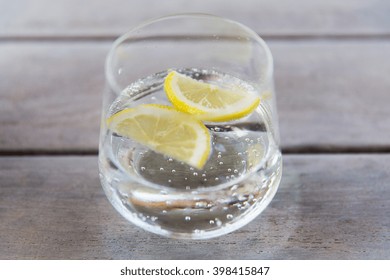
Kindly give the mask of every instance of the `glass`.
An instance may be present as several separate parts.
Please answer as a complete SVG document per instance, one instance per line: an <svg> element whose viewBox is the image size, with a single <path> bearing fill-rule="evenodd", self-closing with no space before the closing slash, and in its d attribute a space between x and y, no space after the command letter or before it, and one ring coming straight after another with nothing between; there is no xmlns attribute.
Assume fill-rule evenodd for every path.
<svg viewBox="0 0 390 280"><path fill-rule="evenodd" d="M104 95L99 152L99 165L101 182L108 199L120 214L134 224L148 231L172 238L195 239L206 239L229 233L249 223L263 211L275 195L281 178L281 153L279 147L278 125L273 82L273 63L270 51L264 41L254 32L240 23L210 15L196 14L182 14L155 19L132 29L114 42L106 61L106 78L107 88ZM260 105L248 116L228 122L204 122L211 135L211 153L204 167L200 170L148 148L143 144L117 134L107 127L107 118L124 109L150 103L172 105L164 92L164 79L172 69L194 79L226 88L244 90L260 97Z"/></svg>

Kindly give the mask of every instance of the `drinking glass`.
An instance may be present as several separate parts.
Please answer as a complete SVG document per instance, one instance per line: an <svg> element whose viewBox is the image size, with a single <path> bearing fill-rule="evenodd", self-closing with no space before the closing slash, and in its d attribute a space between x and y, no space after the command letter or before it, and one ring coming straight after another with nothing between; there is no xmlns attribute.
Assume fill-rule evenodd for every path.
<svg viewBox="0 0 390 280"><path fill-rule="evenodd" d="M273 79L273 62L271 53L265 42L252 30L238 22L214 16L201 14L181 14L151 20L132 29L115 41L107 57L105 69L107 87L104 94L99 151L99 166L101 183L110 202L124 218L145 230L171 238L192 239L205 239L223 235L238 229L250 222L262 212L274 197L280 182L282 165ZM260 99L260 103L252 113L239 119L223 122L204 122L211 136L211 150L209 158L201 170L151 149L141 143L113 132L107 124L107 119L114 114L127 108L133 108L141 104L160 104L172 106L165 93L163 85L167 74L173 70L198 81L230 89L256 94ZM257 226L262 227L259 219Z"/></svg>

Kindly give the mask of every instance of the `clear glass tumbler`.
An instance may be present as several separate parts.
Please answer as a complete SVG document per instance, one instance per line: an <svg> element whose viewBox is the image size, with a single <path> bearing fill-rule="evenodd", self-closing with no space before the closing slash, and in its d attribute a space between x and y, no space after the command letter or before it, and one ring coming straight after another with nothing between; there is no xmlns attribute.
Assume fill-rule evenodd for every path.
<svg viewBox="0 0 390 280"><path fill-rule="evenodd" d="M233 231L247 224L262 212L274 197L280 182L282 165L279 144L278 124L273 83L273 64L271 52L264 41L254 32L240 23L214 16L199 14L180 14L152 20L132 29L114 42L106 61L106 78L107 88L104 94L99 153L99 165L101 182L108 199L120 214L134 224L148 231L172 238L201 239L216 237ZM172 70L194 80L228 90L244 92L249 96L258 96L261 102L247 114L230 120L202 121L210 136L210 151L206 162L200 169L167 155L135 139L121 135L112 130L107 120L117 113L130 108L140 108L141 104L156 104L174 106L164 90L164 83L167 76ZM143 130L141 123L139 130Z"/></svg>

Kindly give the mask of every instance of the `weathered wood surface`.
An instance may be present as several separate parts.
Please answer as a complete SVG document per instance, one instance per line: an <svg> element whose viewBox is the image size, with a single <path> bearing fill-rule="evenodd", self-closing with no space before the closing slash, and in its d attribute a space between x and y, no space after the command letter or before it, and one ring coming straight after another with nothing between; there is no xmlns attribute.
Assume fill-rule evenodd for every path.
<svg viewBox="0 0 390 280"><path fill-rule="evenodd" d="M280 189L268 208L251 223L240 230L223 237L202 241L180 241L167 239L144 231L130 224L117 214L104 195L98 179L96 156L38 157L0 157L0 259L390 259L390 203L390 155L286 155L284 159L284 172Z"/></svg>
<svg viewBox="0 0 390 280"><path fill-rule="evenodd" d="M0 37L59 36L111 36L120 34L126 31L131 27L151 18L163 16L169 14L188 12L196 12L209 13L225 17L242 22L263 35L316 35L390 35L390 3L386 0L331 0L323 1L301 0L283 0L279 1L257 0L242 0L238 2L234 1L216 0L210 1L206 0L190 1L173 0L161 2L152 0L115 0L111 1L97 0L90 0L86 1L70 0L49 1L45 0L20 0L14 1L0 0L1 13L0 22Z"/></svg>
<svg viewBox="0 0 390 280"><path fill-rule="evenodd" d="M390 81L387 77L390 69L390 42L386 41L369 42L351 41L336 42L332 41L269 41L275 60L275 80L283 148L290 149L316 147L320 149L373 147L388 148L390 136L390 119L388 111ZM7 69L0 75L0 151L92 151L97 149L102 94L104 87L104 61L110 42L36 42L34 43L0 43L0 69Z"/></svg>

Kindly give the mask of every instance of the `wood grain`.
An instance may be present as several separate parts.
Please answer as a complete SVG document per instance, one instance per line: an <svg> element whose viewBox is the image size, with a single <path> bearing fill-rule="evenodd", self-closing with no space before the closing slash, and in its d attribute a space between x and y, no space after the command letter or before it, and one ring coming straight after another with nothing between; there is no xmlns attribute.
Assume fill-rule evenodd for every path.
<svg viewBox="0 0 390 280"><path fill-rule="evenodd" d="M275 60L275 79L283 149L289 150L312 149L323 150L367 149L389 149L390 129L390 118L388 112L390 81L387 76L390 71L390 61L385 57L390 57L390 42L384 41L361 42L357 41L269 41ZM0 151L6 153L12 151L20 153L31 152L71 152L75 153L96 152L98 144L98 135L102 93L104 88L104 61L110 42L37 42L35 43L0 43L0 69L7 69L0 77Z"/></svg>
<svg viewBox="0 0 390 280"><path fill-rule="evenodd" d="M390 155L355 155L291 156L284 156L284 172L280 188L272 203L258 218L240 230L223 237L202 241L186 241L166 239L146 232L130 224L117 214L104 195L99 183L97 168L97 158L93 156L79 157L0 157L0 259L386 259L390 258L390 205L388 201L390 194Z"/></svg>
<svg viewBox="0 0 390 280"><path fill-rule="evenodd" d="M390 9L390 3L385 0L331 0L325 1L297 0L293 1L289 0L272 1L264 0L242 0L238 3L234 1L216 0L212 1L202 0L184 2L179 0L166 1L162 4L152 0L115 0L111 1L97 0L80 1L74 0L61 0L57 1L39 0L22 0L14 1L0 0L2 15L0 19L0 37L7 38L27 37L96 36L117 36L143 21L153 18L175 13L192 12L210 13L242 22L263 35L322 35L352 35L356 34L371 35L390 34L390 20L388 16Z"/></svg>

